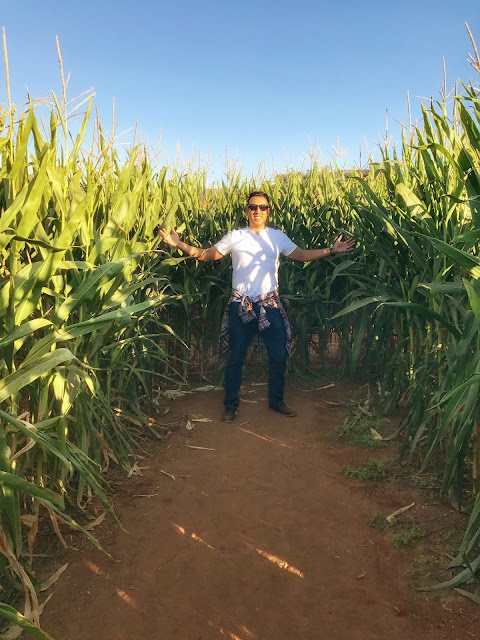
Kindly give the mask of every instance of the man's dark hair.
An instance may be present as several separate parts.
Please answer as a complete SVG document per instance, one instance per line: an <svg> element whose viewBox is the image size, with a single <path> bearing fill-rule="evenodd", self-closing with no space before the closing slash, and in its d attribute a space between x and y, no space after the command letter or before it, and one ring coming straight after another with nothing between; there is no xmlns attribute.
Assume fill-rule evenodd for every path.
<svg viewBox="0 0 480 640"><path fill-rule="evenodd" d="M250 193L247 199L247 205L252 197L263 197L267 200L268 204L270 203L270 199L268 195L265 192L261 191L254 191Z"/></svg>

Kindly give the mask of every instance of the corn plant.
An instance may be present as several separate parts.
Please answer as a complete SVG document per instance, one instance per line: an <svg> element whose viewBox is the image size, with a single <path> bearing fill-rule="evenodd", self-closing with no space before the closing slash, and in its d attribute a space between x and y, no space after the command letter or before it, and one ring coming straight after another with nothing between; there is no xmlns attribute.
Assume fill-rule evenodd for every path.
<svg viewBox="0 0 480 640"><path fill-rule="evenodd" d="M116 520L107 495L107 486L101 472L112 460L129 470L134 460L135 437L122 418L151 395L151 376L167 376L172 369L160 345L161 336L172 332L163 320L161 310L175 298L167 293L168 282L156 267L153 227L171 218L177 206L161 179L154 179L149 165L139 163L137 150L132 150L123 167L107 144L95 163L81 150L93 103L90 98L71 151L67 145L69 120L66 107L55 98L48 129L42 132L32 101L23 113L2 113L2 157L0 199L0 483L0 574L6 581L5 591L13 599L17 584L23 584L25 616L13 612L9 604L1 605L4 616L30 631L38 622L40 608L28 557L43 513L51 517L58 532L58 520L86 533L74 512L83 512L92 491ZM135 416L147 431L148 417L136 410ZM22 523L31 529L26 551ZM63 130L63 143L58 141L58 129Z"/></svg>

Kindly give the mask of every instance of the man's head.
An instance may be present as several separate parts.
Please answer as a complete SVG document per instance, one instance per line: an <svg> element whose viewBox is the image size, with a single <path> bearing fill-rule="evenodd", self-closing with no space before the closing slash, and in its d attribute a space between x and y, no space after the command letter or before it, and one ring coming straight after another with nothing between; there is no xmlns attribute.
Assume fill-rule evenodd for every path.
<svg viewBox="0 0 480 640"><path fill-rule="evenodd" d="M249 226L253 231L259 231L265 229L268 216L270 211L269 206L269 196L265 193L261 191L255 191L249 194L247 202L246 210Z"/></svg>

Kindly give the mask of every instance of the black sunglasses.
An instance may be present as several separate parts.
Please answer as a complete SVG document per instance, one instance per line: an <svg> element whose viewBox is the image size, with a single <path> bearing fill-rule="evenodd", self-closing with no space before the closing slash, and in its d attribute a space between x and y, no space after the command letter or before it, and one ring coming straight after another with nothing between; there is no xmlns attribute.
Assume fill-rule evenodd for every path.
<svg viewBox="0 0 480 640"><path fill-rule="evenodd" d="M269 209L269 205L261 204L260 205L254 204L248 204L247 207L251 212L256 211L257 207L258 208L263 212Z"/></svg>

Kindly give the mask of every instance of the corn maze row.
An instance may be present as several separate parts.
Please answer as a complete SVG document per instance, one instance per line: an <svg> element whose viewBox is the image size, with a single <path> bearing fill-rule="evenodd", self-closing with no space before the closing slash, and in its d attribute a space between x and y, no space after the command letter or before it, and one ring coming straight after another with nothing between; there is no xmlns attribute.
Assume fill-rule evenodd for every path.
<svg viewBox="0 0 480 640"><path fill-rule="evenodd" d="M423 120L405 131L396 149L382 148L380 161L370 163L367 172L345 174L334 167L312 166L307 173L290 172L267 179L248 179L235 172L216 184L208 184L206 171L183 172L174 168L155 168L144 148L133 148L123 160L99 122L95 123L95 145L85 142L91 129L92 97L84 105L83 121L71 133L73 104L54 98L47 117L31 103L23 109L0 109L0 549L1 616L45 639L38 629L40 585L31 566L37 531L49 521L55 529L60 522L82 530L85 505L94 493L114 519L104 473L112 463L127 470L134 464L136 441L151 430L152 389L170 387L191 373L192 367L204 373L218 353L218 329L231 284L228 260L205 265L171 252L159 241L157 228L175 226L186 243L207 247L233 227L244 226L244 204L249 191L260 187L272 197L272 225L282 228L301 248L328 246L340 232L355 235L359 247L347 257L304 264L287 261L281 269L281 290L294 331L294 367L308 369L314 350L324 366L326 346L333 331L341 343L339 372L351 376L361 367L375 375L384 413L391 411L402 397L406 410L397 435L406 442L409 457L421 461L422 469L442 464L443 494L472 514L453 565L457 570L449 586L463 583L479 568L480 506L479 449L480 399L480 91L470 83L448 105L440 101L423 107Z"/></svg>

